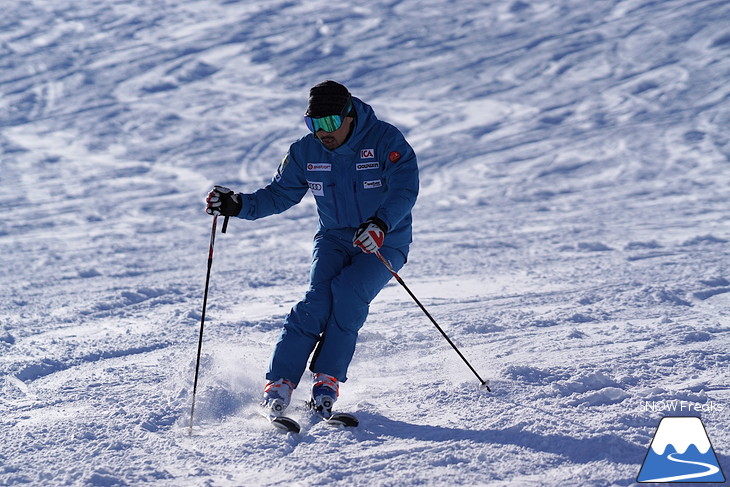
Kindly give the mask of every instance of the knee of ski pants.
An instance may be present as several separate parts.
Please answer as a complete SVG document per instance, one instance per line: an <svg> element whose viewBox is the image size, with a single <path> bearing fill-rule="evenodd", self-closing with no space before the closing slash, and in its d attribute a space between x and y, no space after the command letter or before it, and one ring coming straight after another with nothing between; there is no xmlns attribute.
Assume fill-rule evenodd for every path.
<svg viewBox="0 0 730 487"><path fill-rule="evenodd" d="M375 255L363 253L354 257L350 266L332 280L331 286L332 304L332 317L337 325L345 331L356 333L363 325L369 313L369 306L372 301L392 277L390 271L379 261ZM385 258L389 260L396 270L400 269L405 263L406 255L402 249L391 249L385 248L380 251Z"/></svg>
<svg viewBox="0 0 730 487"><path fill-rule="evenodd" d="M324 329L332 310L332 297L329 285L322 285L314 287L310 287L301 301L294 305L286 319L284 326L288 329L301 335L317 337L322 333Z"/></svg>
<svg viewBox="0 0 730 487"><path fill-rule="evenodd" d="M310 285L303 299L293 307L285 323L285 327L298 334L309 336L319 336L324 330L331 314L333 298L331 288L331 281L348 265L349 256L339 248L343 245L334 239L329 239L324 235L319 235L315 238L310 275Z"/></svg>

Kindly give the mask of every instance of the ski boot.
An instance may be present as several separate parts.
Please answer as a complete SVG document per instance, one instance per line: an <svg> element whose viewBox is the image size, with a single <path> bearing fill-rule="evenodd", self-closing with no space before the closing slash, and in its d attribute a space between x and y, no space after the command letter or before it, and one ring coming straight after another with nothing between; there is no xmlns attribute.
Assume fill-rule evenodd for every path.
<svg viewBox="0 0 730 487"><path fill-rule="evenodd" d="M293 390L295 387L293 383L285 379L280 379L275 381L270 381L266 384L262 401L260 405L270 417L278 417L282 415L290 402Z"/></svg>
<svg viewBox="0 0 730 487"><path fill-rule="evenodd" d="M325 419L329 419L332 415L332 408L339 394L339 385L338 381L335 377L319 373L314 375L312 389L312 396L311 400L308 404L310 408Z"/></svg>

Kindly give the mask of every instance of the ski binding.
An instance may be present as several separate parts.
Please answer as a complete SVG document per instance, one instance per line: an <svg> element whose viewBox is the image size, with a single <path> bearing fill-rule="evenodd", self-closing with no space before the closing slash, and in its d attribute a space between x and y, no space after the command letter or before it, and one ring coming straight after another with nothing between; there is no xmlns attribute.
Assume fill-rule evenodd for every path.
<svg viewBox="0 0 730 487"><path fill-rule="evenodd" d="M325 407L317 407L313 399L309 401L305 401L305 407L311 411L315 416L323 420L328 424L338 427L357 427L359 424L359 420L353 414L338 412L331 412L331 406L332 402L328 403Z"/></svg>

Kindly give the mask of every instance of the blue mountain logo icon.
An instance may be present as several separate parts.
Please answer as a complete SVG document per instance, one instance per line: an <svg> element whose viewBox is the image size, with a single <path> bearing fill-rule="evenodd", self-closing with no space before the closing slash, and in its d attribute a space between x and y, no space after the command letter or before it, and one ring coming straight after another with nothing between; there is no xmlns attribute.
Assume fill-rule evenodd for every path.
<svg viewBox="0 0 730 487"><path fill-rule="evenodd" d="M724 476L701 419L697 417L664 417L660 422L636 481L640 483L657 482L665 483L678 482L691 482L714 483L726 482Z"/></svg>

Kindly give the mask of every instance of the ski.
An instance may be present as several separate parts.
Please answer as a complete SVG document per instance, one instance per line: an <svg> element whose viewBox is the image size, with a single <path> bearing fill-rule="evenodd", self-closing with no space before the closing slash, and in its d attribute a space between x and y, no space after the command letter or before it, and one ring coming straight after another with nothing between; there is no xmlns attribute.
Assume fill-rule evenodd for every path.
<svg viewBox="0 0 730 487"><path fill-rule="evenodd" d="M287 416L271 414L268 409L261 409L259 412L264 418L268 420L270 424L280 431L290 433L300 433L301 427L297 421Z"/></svg>
<svg viewBox="0 0 730 487"><path fill-rule="evenodd" d="M333 426L340 427L354 428L359 425L359 421L356 416L348 413L335 412L328 418L320 416L326 423Z"/></svg>
<svg viewBox="0 0 730 487"><path fill-rule="evenodd" d="M297 421L293 419L286 416L279 416L275 417L267 417L272 425L279 430L289 433L300 433L301 428Z"/></svg>
<svg viewBox="0 0 730 487"><path fill-rule="evenodd" d="M322 411L318 411L312 400L308 401L305 401L305 407L311 412L314 417L321 419L326 423L332 426L352 428L359 426L359 421L355 415L349 413L337 412L331 412L329 416L326 416Z"/></svg>
<svg viewBox="0 0 730 487"><path fill-rule="evenodd" d="M327 424L334 427L347 428L354 428L359 426L359 421L355 415L349 413L339 412L333 412L328 418L311 408L308 402L305 402L313 417L320 419ZM281 415L277 416L269 413L268 410L262 410L261 415L268 420L270 424L278 430L287 433L301 433L301 427L299 423L290 417Z"/></svg>

